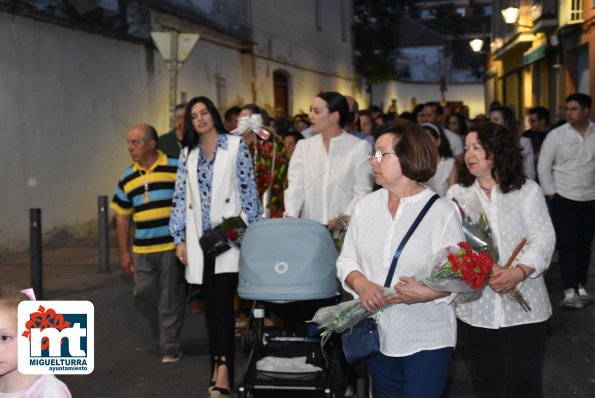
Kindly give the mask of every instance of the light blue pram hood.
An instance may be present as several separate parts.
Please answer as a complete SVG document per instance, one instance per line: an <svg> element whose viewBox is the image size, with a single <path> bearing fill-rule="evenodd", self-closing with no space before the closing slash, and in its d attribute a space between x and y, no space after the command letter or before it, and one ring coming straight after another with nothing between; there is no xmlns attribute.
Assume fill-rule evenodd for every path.
<svg viewBox="0 0 595 398"><path fill-rule="evenodd" d="M337 251L328 230L319 222L303 219L267 219L250 225L246 231L241 245L238 295L245 299L275 301L288 301L318 299L332 297L337 291L336 270Z"/></svg>

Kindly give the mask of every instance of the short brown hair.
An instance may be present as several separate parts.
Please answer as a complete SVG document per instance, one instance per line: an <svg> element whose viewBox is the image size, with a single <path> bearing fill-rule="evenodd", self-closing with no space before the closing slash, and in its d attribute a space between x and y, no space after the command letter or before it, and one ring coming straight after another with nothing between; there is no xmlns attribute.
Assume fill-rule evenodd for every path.
<svg viewBox="0 0 595 398"><path fill-rule="evenodd" d="M18 310L18 306L20 302L26 301L30 300L28 296L21 292L17 289L7 285L0 285L0 310L7 310L13 312L16 321Z"/></svg>
<svg viewBox="0 0 595 398"><path fill-rule="evenodd" d="M437 156L432 141L426 132L417 124L398 117L397 119L381 126L375 135L376 140L381 136L385 134L394 134L397 138L393 148L399 160L403 175L414 181L421 182L426 182L435 174L437 166Z"/></svg>

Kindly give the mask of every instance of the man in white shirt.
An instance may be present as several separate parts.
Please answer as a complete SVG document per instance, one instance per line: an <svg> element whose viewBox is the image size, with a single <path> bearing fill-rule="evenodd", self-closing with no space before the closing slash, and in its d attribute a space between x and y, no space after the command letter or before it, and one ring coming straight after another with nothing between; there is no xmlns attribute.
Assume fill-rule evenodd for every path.
<svg viewBox="0 0 595 398"><path fill-rule="evenodd" d="M566 117L567 123L551 131L545 140L541 149L538 165L538 173L543 192L548 197L557 238L561 274L565 289L565 296L559 305L563 308L582 308L584 304L595 301L585 290L591 253L591 245L595 228L595 125L589 118L592 101L588 94L576 93L567 97Z"/></svg>
<svg viewBox="0 0 595 398"><path fill-rule="evenodd" d="M432 123L443 127L444 112L443 107L437 102L427 102L422 111L418 116L418 120L422 120L422 123ZM449 142L452 151L458 163L462 162L464 147L462 139L455 133L449 129L443 128L443 130Z"/></svg>

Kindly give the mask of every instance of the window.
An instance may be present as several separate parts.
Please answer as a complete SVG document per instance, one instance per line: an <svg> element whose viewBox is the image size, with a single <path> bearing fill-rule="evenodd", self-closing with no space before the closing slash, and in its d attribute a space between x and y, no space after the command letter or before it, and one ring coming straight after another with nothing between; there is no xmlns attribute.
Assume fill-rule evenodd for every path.
<svg viewBox="0 0 595 398"><path fill-rule="evenodd" d="M570 20L571 22L575 22L582 21L583 17L583 0L571 0Z"/></svg>
<svg viewBox="0 0 595 398"><path fill-rule="evenodd" d="M289 114L289 92L288 88L289 78L287 73L283 71L277 70L273 72L274 94L274 106L275 110L281 110L286 118Z"/></svg>
<svg viewBox="0 0 595 398"><path fill-rule="evenodd" d="M484 15L488 15L486 16L492 15L492 6L490 5L484 7Z"/></svg>
<svg viewBox="0 0 595 398"><path fill-rule="evenodd" d="M456 13L460 15L461 17L465 17L466 13L466 9L463 7L459 7L457 8L456 9Z"/></svg>

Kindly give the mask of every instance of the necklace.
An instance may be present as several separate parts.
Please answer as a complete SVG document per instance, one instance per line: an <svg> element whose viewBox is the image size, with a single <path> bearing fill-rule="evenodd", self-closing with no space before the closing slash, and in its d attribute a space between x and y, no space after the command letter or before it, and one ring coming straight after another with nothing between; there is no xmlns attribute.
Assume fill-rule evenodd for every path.
<svg viewBox="0 0 595 398"><path fill-rule="evenodd" d="M144 175L143 172L140 166L138 170L140 175L143 179L144 187L144 204L147 204L149 201L149 179L154 170L155 169L151 169L148 173L146 171Z"/></svg>

